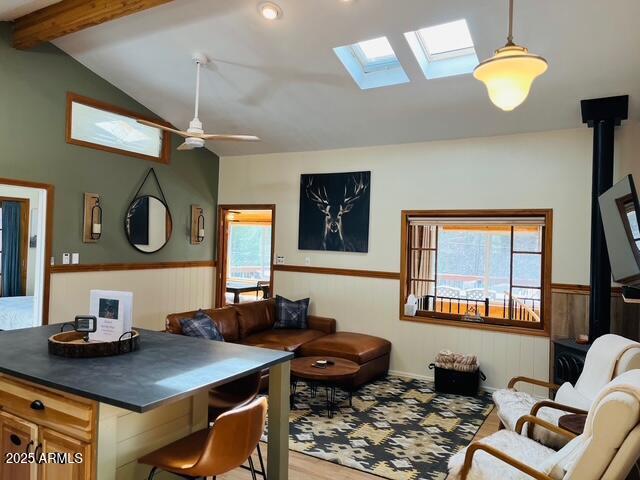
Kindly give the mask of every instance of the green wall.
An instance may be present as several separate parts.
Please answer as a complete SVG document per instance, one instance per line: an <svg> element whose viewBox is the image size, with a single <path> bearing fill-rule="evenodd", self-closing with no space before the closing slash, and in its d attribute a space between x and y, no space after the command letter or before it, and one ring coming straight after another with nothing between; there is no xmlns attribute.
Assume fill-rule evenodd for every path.
<svg viewBox="0 0 640 480"><path fill-rule="evenodd" d="M0 21L0 177L53 184L55 188L53 251L56 264L62 264L62 252L79 252L82 264L102 263L212 260L214 255L214 220L218 194L219 159L215 154L205 149L183 152L174 151L181 139L174 136L170 166L68 144L65 140L66 93L70 91L145 114L152 114L134 100L51 44L28 51L17 51L10 46L11 25ZM168 245L155 254L142 254L130 246L124 233L123 220L127 207L150 166L155 168L173 216L173 233ZM100 193L103 207L103 236L97 244L82 243L83 192ZM198 204L205 208L207 234L205 243L195 246L189 243L190 204ZM148 182L145 189L150 193L156 193L154 182Z"/></svg>

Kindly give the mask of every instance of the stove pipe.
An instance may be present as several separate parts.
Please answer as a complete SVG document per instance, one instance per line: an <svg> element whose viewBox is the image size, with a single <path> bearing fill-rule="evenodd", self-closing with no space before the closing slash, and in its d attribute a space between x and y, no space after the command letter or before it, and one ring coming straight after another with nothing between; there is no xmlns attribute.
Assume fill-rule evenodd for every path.
<svg viewBox="0 0 640 480"><path fill-rule="evenodd" d="M591 290L589 306L589 338L590 344L597 338L610 332L611 302L611 270L602 221L598 201L599 196L613 186L614 160L614 131L628 115L628 95L586 100L581 100L582 119L589 127L594 129L593 151L592 198L591 225L590 284Z"/></svg>

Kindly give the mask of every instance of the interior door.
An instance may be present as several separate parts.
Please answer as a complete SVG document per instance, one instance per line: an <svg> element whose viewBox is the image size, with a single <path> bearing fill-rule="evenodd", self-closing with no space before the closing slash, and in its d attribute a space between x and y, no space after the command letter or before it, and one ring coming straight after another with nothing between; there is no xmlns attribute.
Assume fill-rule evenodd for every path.
<svg viewBox="0 0 640 480"><path fill-rule="evenodd" d="M91 475L89 466L92 462L90 457L91 453L91 445L81 441L46 428L42 428L40 432L40 439L41 449L43 454L55 454L59 458L60 454L65 455L67 460L62 464L56 461L43 463L41 465L41 476L40 480L89 480Z"/></svg>
<svg viewBox="0 0 640 480"><path fill-rule="evenodd" d="M21 418L11 415L5 412L0 412L0 448L2 457L0 460L0 480L37 480L38 465L34 462L30 463L15 463L18 462L25 462L27 453L34 452L37 444L38 436L38 426Z"/></svg>

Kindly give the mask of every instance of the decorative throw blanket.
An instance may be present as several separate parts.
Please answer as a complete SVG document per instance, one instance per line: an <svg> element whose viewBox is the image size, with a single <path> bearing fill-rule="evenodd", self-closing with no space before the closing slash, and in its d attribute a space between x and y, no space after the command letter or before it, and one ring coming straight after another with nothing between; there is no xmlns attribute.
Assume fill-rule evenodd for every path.
<svg viewBox="0 0 640 480"><path fill-rule="evenodd" d="M606 445L611 438L599 441L598 452L585 452L593 442L594 421L601 404L607 401L606 397L613 393L622 392L630 395L640 403L640 370L632 370L621 375L600 390L589 412L583 434L575 438L557 452L512 431L501 430L479 441L499 450L537 470L542 471L557 480L565 478L567 472L571 471L571 478L579 479L588 478L592 479L601 477L608 463L618 450L621 445L611 444ZM532 477L510 466L506 463L482 451L474 454L472 467L467 480L530 480ZM449 459L450 480L459 480L467 449L462 449ZM602 457L593 463L593 455ZM601 470L593 471L594 467Z"/></svg>
<svg viewBox="0 0 640 480"><path fill-rule="evenodd" d="M593 436L594 421L600 405L605 399L609 395L616 392L620 392L628 394L636 398L640 404L640 370L631 370L615 378L599 391L589 411L583 433L579 436L570 441L567 445L557 452L545 463L544 468L549 475L555 478L562 478L573 466L574 462L580 458L592 440ZM619 445L611 446L616 450L621 446Z"/></svg>
<svg viewBox="0 0 640 480"><path fill-rule="evenodd" d="M631 340L617 335L608 334L600 337L594 341L587 355L582 373L575 386L575 390L590 398L594 392L598 392L612 380L618 362L627 351L633 348L640 348L640 343Z"/></svg>
<svg viewBox="0 0 640 480"><path fill-rule="evenodd" d="M436 366L440 368L465 372L475 372L479 367L478 360L476 355L466 355L452 352L448 350L442 350L437 354L435 362Z"/></svg>

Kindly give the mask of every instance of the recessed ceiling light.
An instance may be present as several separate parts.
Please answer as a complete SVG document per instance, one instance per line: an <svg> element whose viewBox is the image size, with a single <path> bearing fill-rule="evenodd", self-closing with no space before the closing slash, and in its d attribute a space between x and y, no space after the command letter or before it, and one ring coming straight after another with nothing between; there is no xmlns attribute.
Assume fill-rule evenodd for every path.
<svg viewBox="0 0 640 480"><path fill-rule="evenodd" d="M263 2L258 5L259 12L266 20L276 20L282 17L283 13L282 9L276 4L271 2Z"/></svg>

